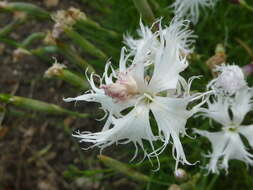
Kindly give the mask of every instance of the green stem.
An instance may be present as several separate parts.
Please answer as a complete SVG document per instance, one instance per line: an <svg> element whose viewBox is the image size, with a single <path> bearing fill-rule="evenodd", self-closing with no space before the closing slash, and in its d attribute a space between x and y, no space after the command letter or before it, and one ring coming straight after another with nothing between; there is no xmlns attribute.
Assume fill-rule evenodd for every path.
<svg viewBox="0 0 253 190"><path fill-rule="evenodd" d="M8 94L0 94L0 101L6 103L14 105L18 107L32 110L46 113L50 114L59 115L69 115L82 118L86 118L90 115L86 114L82 114L77 112L75 112L62 108L61 107L54 104L51 104L47 103L37 100L21 97L17 96L13 96Z"/></svg>
<svg viewBox="0 0 253 190"><path fill-rule="evenodd" d="M105 14L109 14L111 13L111 9L107 8L109 7L103 6L102 7L101 2L86 0L81 0L81 2L86 3L93 8L96 9L101 12Z"/></svg>
<svg viewBox="0 0 253 190"><path fill-rule="evenodd" d="M41 19L51 19L50 13L39 7L29 3L19 2L13 2L11 3L6 3L6 5L0 6L0 11L1 9L3 10L13 12L17 11L21 11L26 13L32 16L34 16Z"/></svg>
<svg viewBox="0 0 253 190"><path fill-rule="evenodd" d="M66 28L65 30L65 34L70 38L74 41L73 42L80 46L83 51L88 53L98 58L105 60L107 57L101 50L96 47L82 36L73 30L69 28Z"/></svg>
<svg viewBox="0 0 253 190"><path fill-rule="evenodd" d="M148 0L148 1L150 5L153 9L155 11L159 11L160 9L160 7L159 2L158 4L156 0Z"/></svg>
<svg viewBox="0 0 253 190"><path fill-rule="evenodd" d="M42 47L30 50L30 53L45 61L46 62L50 63L51 61L51 57L48 56L48 54L52 54L60 52L59 51L59 50L57 46L44 46L46 47Z"/></svg>
<svg viewBox="0 0 253 190"><path fill-rule="evenodd" d="M89 85L86 80L85 80L76 74L66 69L63 69L61 73L61 74L58 75L59 78L71 84L84 91L87 91L85 90L89 89Z"/></svg>
<svg viewBox="0 0 253 190"><path fill-rule="evenodd" d="M33 33L30 35L24 40L23 39L22 46L23 48L24 46L24 48L32 44L34 41L43 39L45 37L45 33L41 32L36 32L38 33Z"/></svg>
<svg viewBox="0 0 253 190"><path fill-rule="evenodd" d="M219 176L218 175L214 175L211 180L206 189L207 190L212 190L214 185L217 180Z"/></svg>
<svg viewBox="0 0 253 190"><path fill-rule="evenodd" d="M57 42L57 45L61 54L66 57L69 61L78 66L85 71L87 68L89 73L95 72L95 69L85 60L77 54L75 52L71 47L66 44L61 42Z"/></svg>
<svg viewBox="0 0 253 190"><path fill-rule="evenodd" d="M0 42L2 42L11 46L16 47L16 48L21 47L21 44L20 44L14 40L9 38L4 37L0 37Z"/></svg>
<svg viewBox="0 0 253 190"><path fill-rule="evenodd" d="M77 21L75 25L81 25L85 27L86 29L86 27L98 32L104 33L104 35L107 35L105 36L112 38L110 39L114 39L118 40L121 39L121 36L119 35L114 31L107 29L103 27L98 23L88 18L86 19L81 19Z"/></svg>
<svg viewBox="0 0 253 190"><path fill-rule="evenodd" d="M121 41L123 40L111 40L107 38L109 37L105 35L107 34L102 34L102 33L98 31L99 32L94 33L94 29L93 31L92 29L79 24L80 25L75 25L75 29L80 33L85 36L88 40L97 44L109 57L113 57L115 60L117 56L118 58L119 51L116 47L117 47L120 45L116 43Z"/></svg>
<svg viewBox="0 0 253 190"><path fill-rule="evenodd" d="M253 7L247 4L248 3L244 0L239 0L240 5L241 5L251 11L253 11Z"/></svg>
<svg viewBox="0 0 253 190"><path fill-rule="evenodd" d="M148 0L133 0L134 3L136 8L137 8L140 14L144 20L148 23L152 24L155 20L155 18L151 8L148 2L146 1Z"/></svg>
<svg viewBox="0 0 253 190"><path fill-rule="evenodd" d="M127 165L120 162L109 157L103 155L99 155L98 157L100 161L101 161L107 166L117 172L123 173L124 174L130 177L135 180L143 182L148 182L152 180L147 176L138 172L131 168L127 166Z"/></svg>
<svg viewBox="0 0 253 190"><path fill-rule="evenodd" d="M24 20L26 19L17 19L11 22L11 23L7 25L3 28L0 30L0 37L2 37L6 36L12 32L12 31L26 21Z"/></svg>

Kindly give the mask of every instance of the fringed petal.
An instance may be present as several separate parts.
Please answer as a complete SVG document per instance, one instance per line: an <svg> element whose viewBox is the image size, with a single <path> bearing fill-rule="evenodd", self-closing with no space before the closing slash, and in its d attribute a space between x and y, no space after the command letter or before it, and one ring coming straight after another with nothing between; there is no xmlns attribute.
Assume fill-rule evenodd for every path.
<svg viewBox="0 0 253 190"><path fill-rule="evenodd" d="M231 119L229 115L230 101L222 96L218 96L214 98L212 103L209 99L207 102L208 106L208 109L203 108L202 110L201 110L203 114L200 115L202 115L211 119L212 119L221 124L224 126L230 125L231 123Z"/></svg>
<svg viewBox="0 0 253 190"><path fill-rule="evenodd" d="M234 159L239 160L251 165L253 164L253 155L248 152L247 151L238 133L233 131L225 130L221 132L209 132L195 129L195 133L196 133L207 138L208 138L212 145L212 153L207 157L210 157L210 161L208 165L205 167L207 168L209 172L215 173L219 173L219 169L224 169L228 172L228 164L229 160Z"/></svg>
<svg viewBox="0 0 253 190"><path fill-rule="evenodd" d="M118 119L116 118L112 118L112 124L113 126L109 129L101 132L93 133L89 133L85 132L73 135L75 137L79 138L81 142L88 142L94 144L90 147L98 147L103 149L113 144L125 144L130 142L134 143L135 147L139 146L144 152L147 156L146 150L144 150L143 141L145 140L149 142L153 147L153 143L156 139L152 132L149 121L149 108L145 105L137 105L133 110L123 117ZM135 155L136 157L136 152Z"/></svg>
<svg viewBox="0 0 253 190"><path fill-rule="evenodd" d="M252 99L251 99L253 95L252 90L247 87L241 90L236 93L234 98L232 102L231 109L233 113L233 122L237 124L238 125L240 125L244 119L245 115L252 109Z"/></svg>
<svg viewBox="0 0 253 190"><path fill-rule="evenodd" d="M195 24L198 22L200 13L200 8L211 7L213 7L215 4L217 0L177 0L172 4L171 8L172 6L175 10L174 11L175 15L179 16L181 18L185 18L189 19Z"/></svg>
<svg viewBox="0 0 253 190"><path fill-rule="evenodd" d="M187 119L192 115L191 111L186 110L186 105L187 107L188 102L183 99L170 98L164 97L155 97L153 101L150 105L150 107L155 118L158 126L160 137L160 139L164 142L164 146L168 146L166 145L169 144L171 137L172 139L173 149L175 150L175 154L176 163L180 162L183 164L190 164L186 159L185 154L183 150L183 148L179 138L180 133L184 135L185 133L185 127ZM177 163L176 165L177 168Z"/></svg>

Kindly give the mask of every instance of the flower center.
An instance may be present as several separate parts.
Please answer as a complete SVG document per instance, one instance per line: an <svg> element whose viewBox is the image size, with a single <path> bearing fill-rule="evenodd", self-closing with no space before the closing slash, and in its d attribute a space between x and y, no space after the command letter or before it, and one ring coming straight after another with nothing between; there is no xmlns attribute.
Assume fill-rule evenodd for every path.
<svg viewBox="0 0 253 190"><path fill-rule="evenodd" d="M130 98L138 93L138 88L136 82L133 77L125 75L120 75L120 76L116 82L108 85L102 85L101 88L104 89L106 95L107 95L119 101L124 101Z"/></svg>

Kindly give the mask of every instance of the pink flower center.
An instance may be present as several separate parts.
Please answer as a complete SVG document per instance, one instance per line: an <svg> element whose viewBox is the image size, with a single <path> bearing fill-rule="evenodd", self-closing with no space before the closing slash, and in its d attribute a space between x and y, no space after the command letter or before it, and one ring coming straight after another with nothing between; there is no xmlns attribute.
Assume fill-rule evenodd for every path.
<svg viewBox="0 0 253 190"><path fill-rule="evenodd" d="M133 78L133 77L125 75L121 75L116 82L108 85L102 85L101 88L104 89L106 95L107 95L119 101L124 101L130 98L134 95L137 94L137 86L136 82Z"/></svg>

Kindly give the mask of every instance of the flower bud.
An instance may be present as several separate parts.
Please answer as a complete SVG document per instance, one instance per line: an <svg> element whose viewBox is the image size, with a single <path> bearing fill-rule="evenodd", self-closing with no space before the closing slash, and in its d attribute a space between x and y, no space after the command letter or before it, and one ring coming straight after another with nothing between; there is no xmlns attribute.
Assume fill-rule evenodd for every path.
<svg viewBox="0 0 253 190"><path fill-rule="evenodd" d="M227 58L225 50L222 44L218 44L216 47L215 51L215 55L214 55L207 60L206 63L209 69L212 70L216 67L226 62L226 58ZM213 74L215 74L214 72Z"/></svg>
<svg viewBox="0 0 253 190"><path fill-rule="evenodd" d="M180 168L179 168L175 171L174 175L176 179L177 180L183 182L181 181L186 181L188 179L188 175L187 175L186 171Z"/></svg>
<svg viewBox="0 0 253 190"><path fill-rule="evenodd" d="M227 66L223 65L216 68L216 71L221 72L219 76L217 78L214 85L214 88L221 90L225 93L231 95L233 94L242 88L246 86L247 86L247 84L244 78L244 74L240 67L233 65Z"/></svg>
<svg viewBox="0 0 253 190"><path fill-rule="evenodd" d="M180 186L176 184L172 184L169 188L168 190L181 190Z"/></svg>
<svg viewBox="0 0 253 190"><path fill-rule="evenodd" d="M63 69L67 67L66 66L62 64L56 62L53 64L54 65L49 68L48 69L45 73L44 76L48 78L61 75Z"/></svg>

